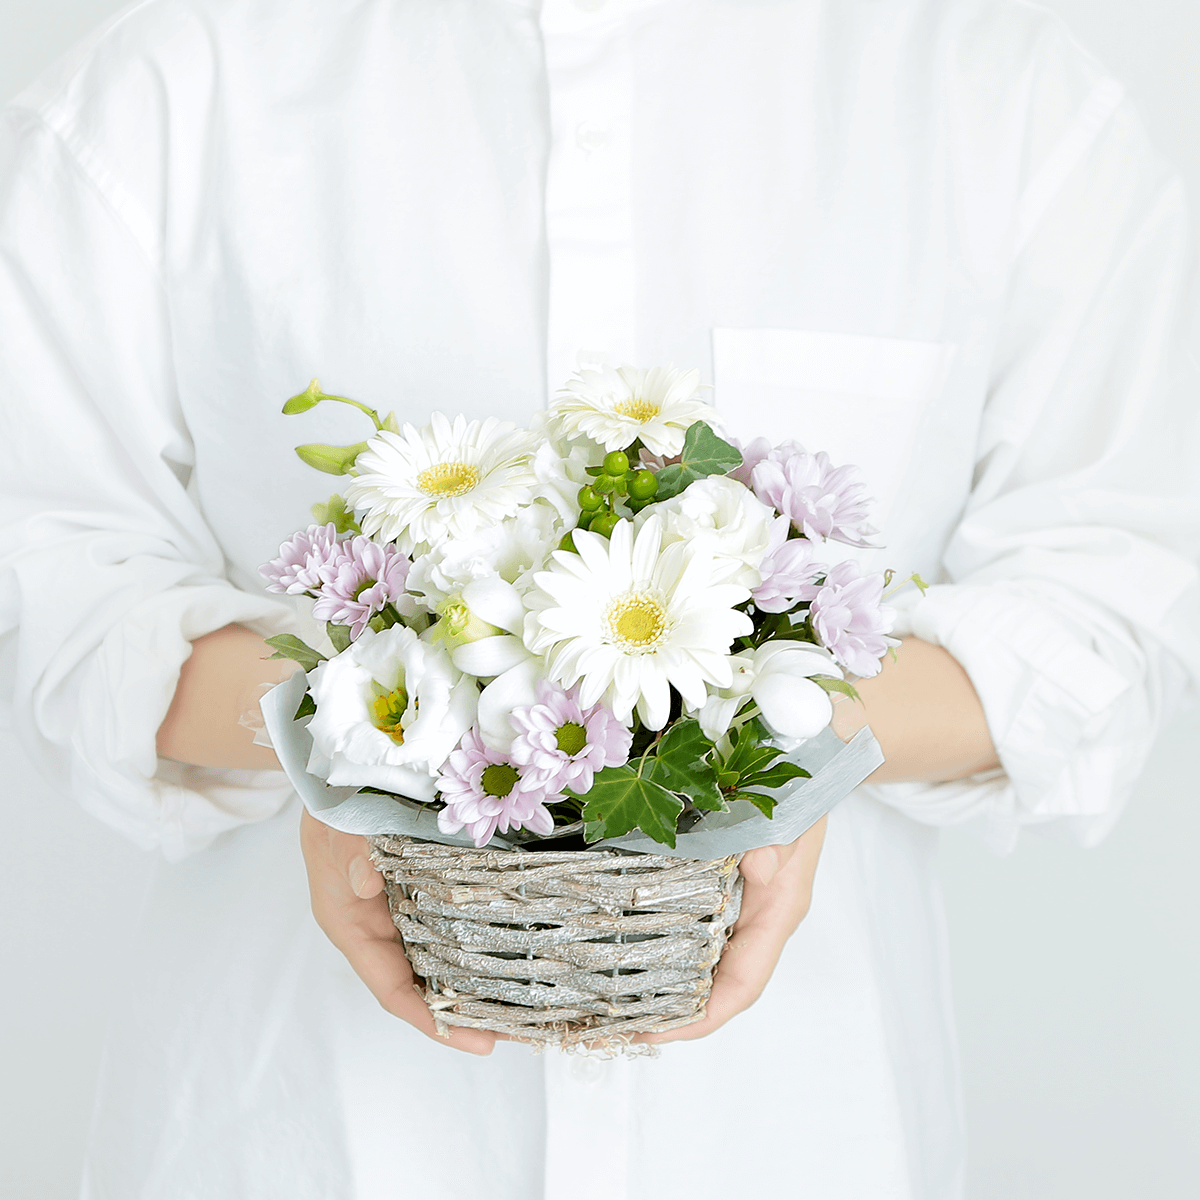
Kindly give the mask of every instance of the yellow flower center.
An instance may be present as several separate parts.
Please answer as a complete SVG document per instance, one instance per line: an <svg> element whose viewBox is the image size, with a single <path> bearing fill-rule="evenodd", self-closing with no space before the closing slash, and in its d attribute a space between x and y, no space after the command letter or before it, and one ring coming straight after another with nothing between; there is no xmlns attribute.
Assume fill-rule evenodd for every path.
<svg viewBox="0 0 1200 1200"><path fill-rule="evenodd" d="M443 462L430 467L420 473L417 479L417 486L428 495L441 499L461 496L474 489L479 483L479 473L476 467L462 462Z"/></svg>
<svg viewBox="0 0 1200 1200"><path fill-rule="evenodd" d="M640 397L636 396L621 402L617 405L615 411L619 414L641 423L646 422L658 416L660 411L660 406Z"/></svg>
<svg viewBox="0 0 1200 1200"><path fill-rule="evenodd" d="M373 697L372 708L375 726L390 737L396 744L403 744L404 732L401 726L402 719L408 708L408 693L402 684L391 692L373 679L372 684Z"/></svg>
<svg viewBox="0 0 1200 1200"><path fill-rule="evenodd" d="M667 613L659 600L649 594L631 592L615 599L608 608L604 617L609 638L628 653L648 653L658 648L665 639L668 627Z"/></svg>

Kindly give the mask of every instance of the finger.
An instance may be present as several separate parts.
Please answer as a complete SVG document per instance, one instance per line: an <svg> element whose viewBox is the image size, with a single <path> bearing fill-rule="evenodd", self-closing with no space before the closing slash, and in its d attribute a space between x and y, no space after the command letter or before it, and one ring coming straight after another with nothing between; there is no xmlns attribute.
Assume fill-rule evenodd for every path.
<svg viewBox="0 0 1200 1200"><path fill-rule="evenodd" d="M705 1016L701 1020L674 1030L644 1035L637 1039L652 1043L697 1039L708 1035L754 1004L770 979L785 939L768 921L745 927L740 921L727 944L716 970L712 992L706 1005Z"/></svg>
<svg viewBox="0 0 1200 1200"><path fill-rule="evenodd" d="M827 823L824 817L789 847L769 847L764 849L788 851L785 864L776 871L769 884L760 884L753 869L746 876L741 913L717 966L705 1016L701 1021L663 1033L642 1035L635 1040L656 1043L700 1038L709 1034L757 1001L770 979L785 944L809 909L813 882Z"/></svg>
<svg viewBox="0 0 1200 1200"><path fill-rule="evenodd" d="M796 843L788 845L774 845L756 848L746 852L743 856L740 866L740 871L746 880L764 886L768 885L795 853Z"/></svg>
<svg viewBox="0 0 1200 1200"><path fill-rule="evenodd" d="M411 967L399 942L367 937L360 941L352 940L343 951L356 973L386 1011L412 1025L428 1036L444 1045L481 1056L490 1055L496 1040L495 1034L485 1031L448 1026L448 1035L444 1036L437 1031L432 1014L418 988Z"/></svg>
<svg viewBox="0 0 1200 1200"><path fill-rule="evenodd" d="M344 833L323 825L328 844L328 853L336 864L356 896L367 899L377 895L384 890L384 881L382 876L375 868L370 858L370 847L366 837Z"/></svg>
<svg viewBox="0 0 1200 1200"><path fill-rule="evenodd" d="M349 881L349 867L362 848L353 844L357 839L330 829L306 813L302 819L301 842L309 877L313 914L319 926L385 1010L411 1024L444 1045L479 1055L491 1054L496 1037L486 1031L452 1028L448 1038L439 1034L425 1001L415 987L416 981L394 925L386 899L378 891L366 898L356 894Z"/></svg>

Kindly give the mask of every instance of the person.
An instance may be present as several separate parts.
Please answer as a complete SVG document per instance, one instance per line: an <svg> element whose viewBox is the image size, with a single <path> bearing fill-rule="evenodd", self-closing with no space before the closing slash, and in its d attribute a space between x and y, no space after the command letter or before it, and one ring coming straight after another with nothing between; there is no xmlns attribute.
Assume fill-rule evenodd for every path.
<svg viewBox="0 0 1200 1200"><path fill-rule="evenodd" d="M6 449L3 629L14 650L15 704L28 745L86 809L165 858L139 943L141 955L110 1039L83 1188L84 1197L401 1197L704 1199L739 1191L823 1200L942 1200L962 1194L962 1125L935 860L938 826L971 823L1000 845L1037 824L1090 844L1111 829L1169 704L1198 676L1195 377L1186 352L1190 248L1181 183L1153 151L1123 90L1042 9L1009 0L146 0L111 21L6 109L0 145L0 384ZM280 402L311 379L419 424L434 410L526 420L571 372L581 350L626 362L701 365L735 434L797 440L864 469L886 547L861 552L864 565L919 571L936 586L898 599L901 652L836 718L841 733L869 720L889 762L797 845L758 851L744 862L747 896L704 1023L668 1034L653 1060L542 1055L472 1030L433 1038L360 842L303 819L304 870L295 845L300 806L246 720L262 687L291 669L265 660L264 635L305 629L304 616L265 592L255 569L303 519L320 481L291 453L295 441L355 442L362 433L341 410L283 419Z"/></svg>

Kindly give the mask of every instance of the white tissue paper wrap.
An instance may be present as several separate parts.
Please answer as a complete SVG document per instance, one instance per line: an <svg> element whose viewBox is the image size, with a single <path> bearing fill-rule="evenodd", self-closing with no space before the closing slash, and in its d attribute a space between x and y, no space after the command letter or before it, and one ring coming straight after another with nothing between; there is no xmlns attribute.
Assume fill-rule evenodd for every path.
<svg viewBox="0 0 1200 1200"><path fill-rule="evenodd" d="M678 834L674 849L638 833L592 843L592 848L615 847L623 849L695 859L714 859L766 845L791 843L846 796L884 761L882 753L869 728L862 729L846 745L829 728L785 756L810 772L811 779L798 779L770 793L779 801L770 820L748 801L735 801L726 813L707 813L686 832ZM366 835L401 834L450 845L475 845L466 833L445 834L438 827L436 810L415 802L344 786L332 786L309 771L313 741L306 728L313 717L293 718L308 686L306 673L298 670L290 679L272 689L260 700L265 726L285 772L311 814L341 832ZM507 849L519 844L536 851L538 841L496 834L487 845L493 849Z"/></svg>

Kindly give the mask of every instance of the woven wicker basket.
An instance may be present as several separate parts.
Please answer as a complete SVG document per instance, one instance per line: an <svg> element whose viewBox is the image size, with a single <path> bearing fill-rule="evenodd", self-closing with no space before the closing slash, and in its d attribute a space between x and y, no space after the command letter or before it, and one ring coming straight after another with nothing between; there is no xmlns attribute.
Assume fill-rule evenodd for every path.
<svg viewBox="0 0 1200 1200"><path fill-rule="evenodd" d="M496 1031L537 1045L621 1047L636 1033L665 1031L702 1019L712 985L713 971L741 905L739 855L713 861L700 861L606 849L587 851L492 850L454 847L397 836L372 837L372 858L384 876L392 915L440 1032L453 1025Z"/></svg>

